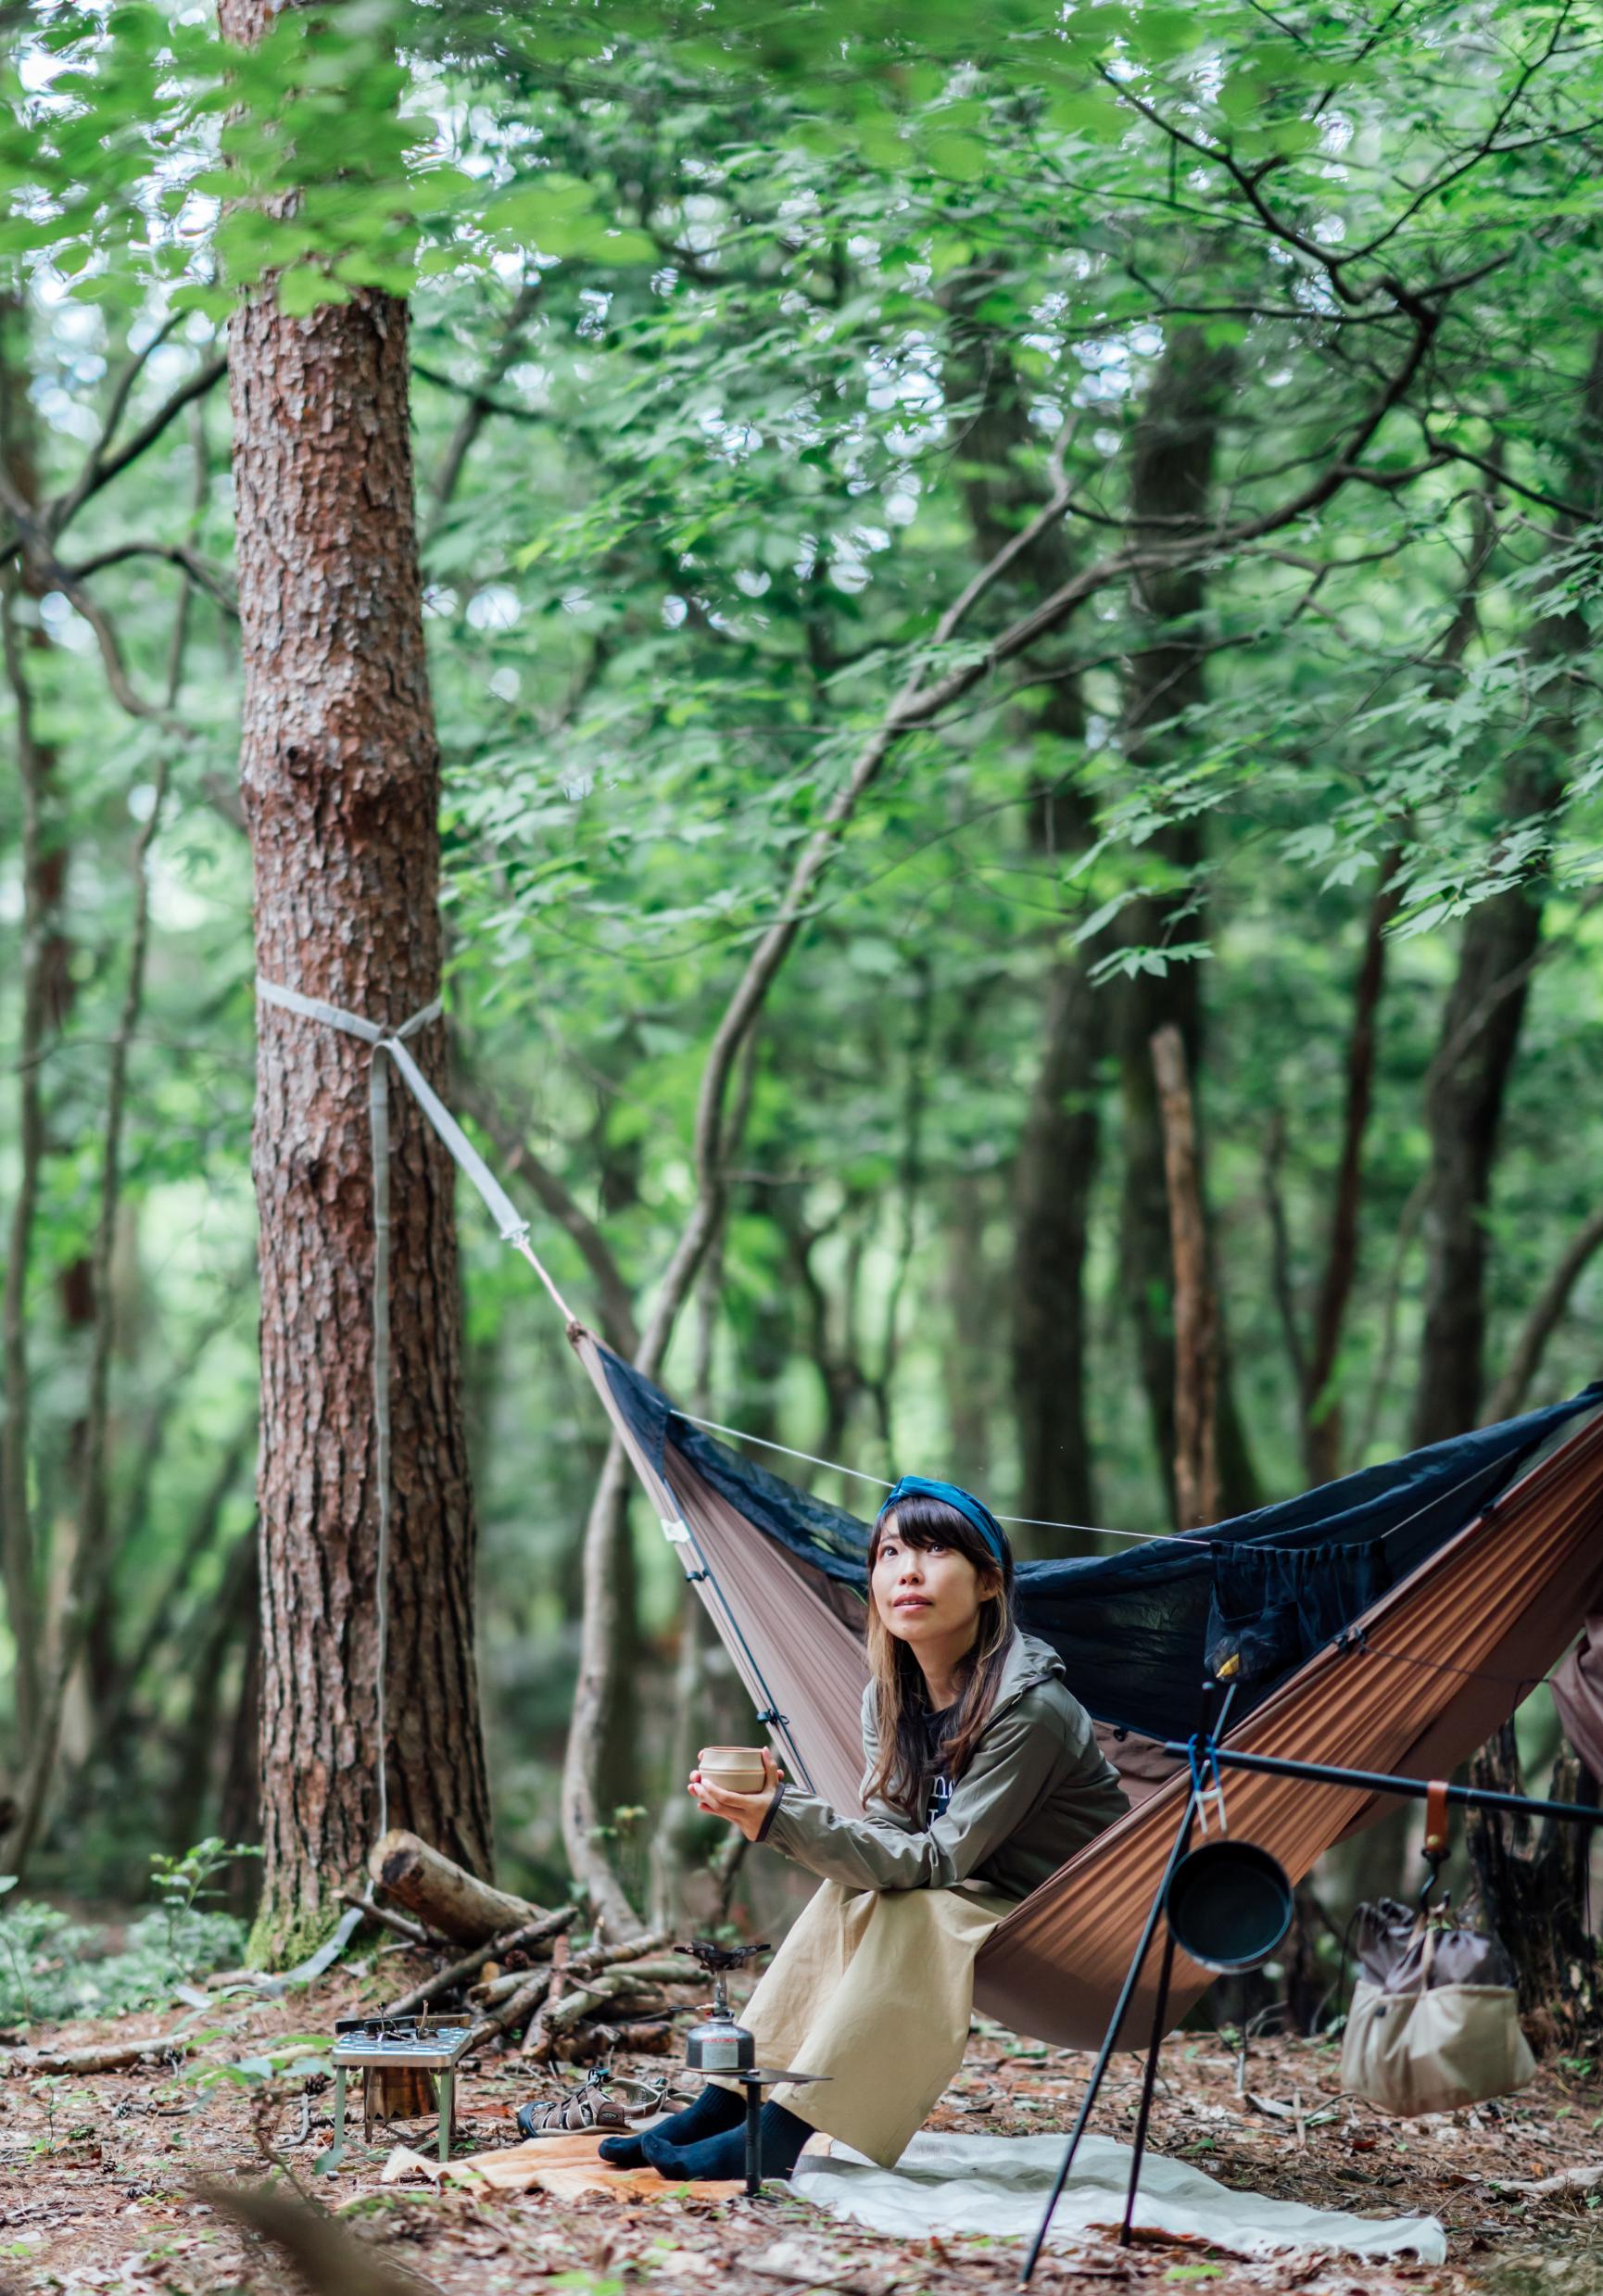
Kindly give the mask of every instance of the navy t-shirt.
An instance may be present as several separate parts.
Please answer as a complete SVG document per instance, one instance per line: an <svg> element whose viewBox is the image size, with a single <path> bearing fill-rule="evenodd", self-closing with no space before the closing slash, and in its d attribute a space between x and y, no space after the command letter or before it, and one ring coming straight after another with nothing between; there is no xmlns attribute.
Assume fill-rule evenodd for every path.
<svg viewBox="0 0 1603 2296"><path fill-rule="evenodd" d="M955 1722L958 1709L954 1704L937 1711L926 1711L922 1718L926 1760L927 1795L924 1821L926 1831L946 1811L953 1787L945 1764L945 1742Z"/></svg>

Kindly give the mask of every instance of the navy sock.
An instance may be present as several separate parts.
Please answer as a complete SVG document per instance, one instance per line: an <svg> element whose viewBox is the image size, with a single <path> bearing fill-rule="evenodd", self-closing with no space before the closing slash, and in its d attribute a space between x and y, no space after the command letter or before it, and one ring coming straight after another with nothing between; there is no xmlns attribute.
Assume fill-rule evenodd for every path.
<svg viewBox="0 0 1603 2296"><path fill-rule="evenodd" d="M712 2138L744 2120L744 2103L740 2094L709 2083L692 2102L649 2132L676 2146L691 2144ZM604 2139L600 2146L600 2157L612 2165L635 2169L648 2164L642 2136L618 2136Z"/></svg>
<svg viewBox="0 0 1603 2296"><path fill-rule="evenodd" d="M670 2181L728 2180L745 2176L745 2143L742 2109L741 2124L690 2144L675 2143L670 2137L671 2123L647 2133L641 2141L646 2160ZM761 2117L761 2154L764 2177L789 2177L808 2138L814 2133L813 2126L775 2101L764 2105Z"/></svg>

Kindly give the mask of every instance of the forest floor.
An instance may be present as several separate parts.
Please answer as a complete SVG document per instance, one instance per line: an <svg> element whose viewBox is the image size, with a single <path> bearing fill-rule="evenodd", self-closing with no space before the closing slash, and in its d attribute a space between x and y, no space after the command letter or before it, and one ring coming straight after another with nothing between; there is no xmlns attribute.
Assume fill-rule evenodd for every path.
<svg viewBox="0 0 1603 2296"><path fill-rule="evenodd" d="M310 2175L330 2126L328 2081L259 2077L291 2037L330 2032L334 2016L370 2005L346 1979L278 2002L232 1998L190 2027L207 2037L182 2060L130 2071L43 2077L16 2058L0 2088L0 2291L128 2291L130 2296L256 2296L302 2286L273 2247L234 2224L204 2184L300 2186L364 2243L322 2277L331 2296L379 2296L409 2286L469 2296L549 2287L587 2296L627 2296L637 2288L764 2296L828 2289L857 2296L999 2296L1017 2284L1018 2245L955 2238L908 2242L852 2229L785 2191L758 2204L675 2193L495 2193L423 2176L384 2185L380 2174L397 2142L433 2153L429 2123L388 2126L370 2151L359 2143L335 2179ZM1603 2290L1603 2185L1542 2192L1517 2189L1603 2163L1603 2077L1579 2059L1548 2061L1531 2088L1502 2104L1397 2124L1337 2096L1337 2050L1329 2041L1254 2040L1243 2084L1236 2056L1213 2035L1183 2033L1167 2045L1152 2136L1156 2151L1191 2161L1225 2185L1369 2214L1435 2214L1448 2229L1445 2266L1315 2261L1245 2264L1195 2244L1147 2239L1127 2252L1103 2236L1043 2259L1036 2282L1047 2296L1168 2296L1193 2284L1208 2296L1581 2296ZM1091 2061L987 2030L973 2037L964 2068L930 2121L939 2129L1016 2135L1067 2127ZM517 2101L557 2088L557 2074L490 2055L461 2077L459 2150L467 2156L519 2142L511 2116ZM172 2031L187 2012L35 2030L32 2041L59 2050ZM1110 2078L1092 2126L1119 2137L1132 2117L1140 2061L1125 2058Z"/></svg>

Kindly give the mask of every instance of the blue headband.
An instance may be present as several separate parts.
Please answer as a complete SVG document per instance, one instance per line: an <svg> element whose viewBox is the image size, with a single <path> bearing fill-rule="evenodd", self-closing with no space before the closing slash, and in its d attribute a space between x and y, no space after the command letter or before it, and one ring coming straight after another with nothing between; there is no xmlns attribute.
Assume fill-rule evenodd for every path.
<svg viewBox="0 0 1603 2296"><path fill-rule="evenodd" d="M892 1487L879 1510L881 1518L903 1496L923 1495L940 1501L959 1513L976 1532L999 1565L1004 1564L1006 1558L1005 1540L998 1521L981 1501L966 1490L951 1482L905 1474Z"/></svg>

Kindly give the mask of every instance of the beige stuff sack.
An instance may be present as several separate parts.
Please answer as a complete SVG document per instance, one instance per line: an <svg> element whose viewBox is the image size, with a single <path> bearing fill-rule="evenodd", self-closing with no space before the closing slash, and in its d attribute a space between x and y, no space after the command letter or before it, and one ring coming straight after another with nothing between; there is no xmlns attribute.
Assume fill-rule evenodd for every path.
<svg viewBox="0 0 1603 2296"><path fill-rule="evenodd" d="M1418 1951L1407 1956L1408 1989L1395 1990L1369 1977L1357 1983L1344 2037L1341 2071L1343 2088L1398 2116L1412 2116L1449 2111L1509 2093L1534 2077L1534 2059L1518 2021L1516 1992L1511 1985L1435 1980L1439 1930L1430 1927L1418 1938Z"/></svg>

